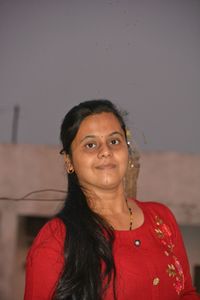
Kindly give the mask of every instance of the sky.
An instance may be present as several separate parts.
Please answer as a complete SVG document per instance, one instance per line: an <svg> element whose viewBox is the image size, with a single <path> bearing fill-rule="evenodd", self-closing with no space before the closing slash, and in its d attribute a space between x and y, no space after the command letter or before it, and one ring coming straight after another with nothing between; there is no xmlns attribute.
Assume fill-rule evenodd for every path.
<svg viewBox="0 0 200 300"><path fill-rule="evenodd" d="M59 145L59 135L60 125L67 111L75 105L85 100L103 98L109 99L115 103L120 110L128 112L127 124L132 133L133 141L141 151L171 151L193 153L200 153L200 98L200 0L194 0L114 0L42 0L0 0L0 143L10 143L12 139L13 112L16 105L20 108L17 136L17 143Z"/></svg>

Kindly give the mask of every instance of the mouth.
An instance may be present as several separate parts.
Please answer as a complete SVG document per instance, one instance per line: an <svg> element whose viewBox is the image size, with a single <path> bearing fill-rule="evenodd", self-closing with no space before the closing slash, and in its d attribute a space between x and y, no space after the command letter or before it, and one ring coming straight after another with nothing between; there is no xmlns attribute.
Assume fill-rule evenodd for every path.
<svg viewBox="0 0 200 300"><path fill-rule="evenodd" d="M108 163L110 164L103 164L96 167L96 169L101 170L108 170L113 169L117 166L114 164Z"/></svg>

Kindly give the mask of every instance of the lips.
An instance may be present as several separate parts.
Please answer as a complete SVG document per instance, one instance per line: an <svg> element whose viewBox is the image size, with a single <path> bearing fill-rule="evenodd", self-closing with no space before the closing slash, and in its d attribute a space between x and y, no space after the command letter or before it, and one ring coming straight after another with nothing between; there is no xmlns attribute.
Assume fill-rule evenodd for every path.
<svg viewBox="0 0 200 300"><path fill-rule="evenodd" d="M108 163L110 164L103 164L96 167L97 169L102 170L106 170L113 169L117 166L114 164Z"/></svg>

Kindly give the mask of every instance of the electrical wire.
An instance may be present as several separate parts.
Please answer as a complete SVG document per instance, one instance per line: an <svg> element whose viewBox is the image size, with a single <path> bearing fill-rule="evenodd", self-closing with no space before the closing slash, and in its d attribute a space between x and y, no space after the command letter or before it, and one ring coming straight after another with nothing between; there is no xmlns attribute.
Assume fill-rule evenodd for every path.
<svg viewBox="0 0 200 300"><path fill-rule="evenodd" d="M67 191L57 189L53 189L49 188L51 189L45 189L37 190L30 192L26 194L22 197L17 198L5 196L6 197L2 196L1 195L0 200L4 200L19 201L62 201L65 199L61 198L54 198L50 199L42 198L27 198L30 196L34 194L40 193L43 192L56 192L61 193L66 195L67 193Z"/></svg>

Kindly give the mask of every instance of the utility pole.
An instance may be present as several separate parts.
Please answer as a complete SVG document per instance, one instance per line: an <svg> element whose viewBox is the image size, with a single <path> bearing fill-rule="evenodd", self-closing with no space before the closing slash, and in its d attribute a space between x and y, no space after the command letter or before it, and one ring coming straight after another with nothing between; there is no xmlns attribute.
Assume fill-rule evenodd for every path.
<svg viewBox="0 0 200 300"><path fill-rule="evenodd" d="M19 116L20 111L20 107L19 105L15 105L14 108L13 116L12 129L12 138L11 142L14 144L17 144L18 132Z"/></svg>

